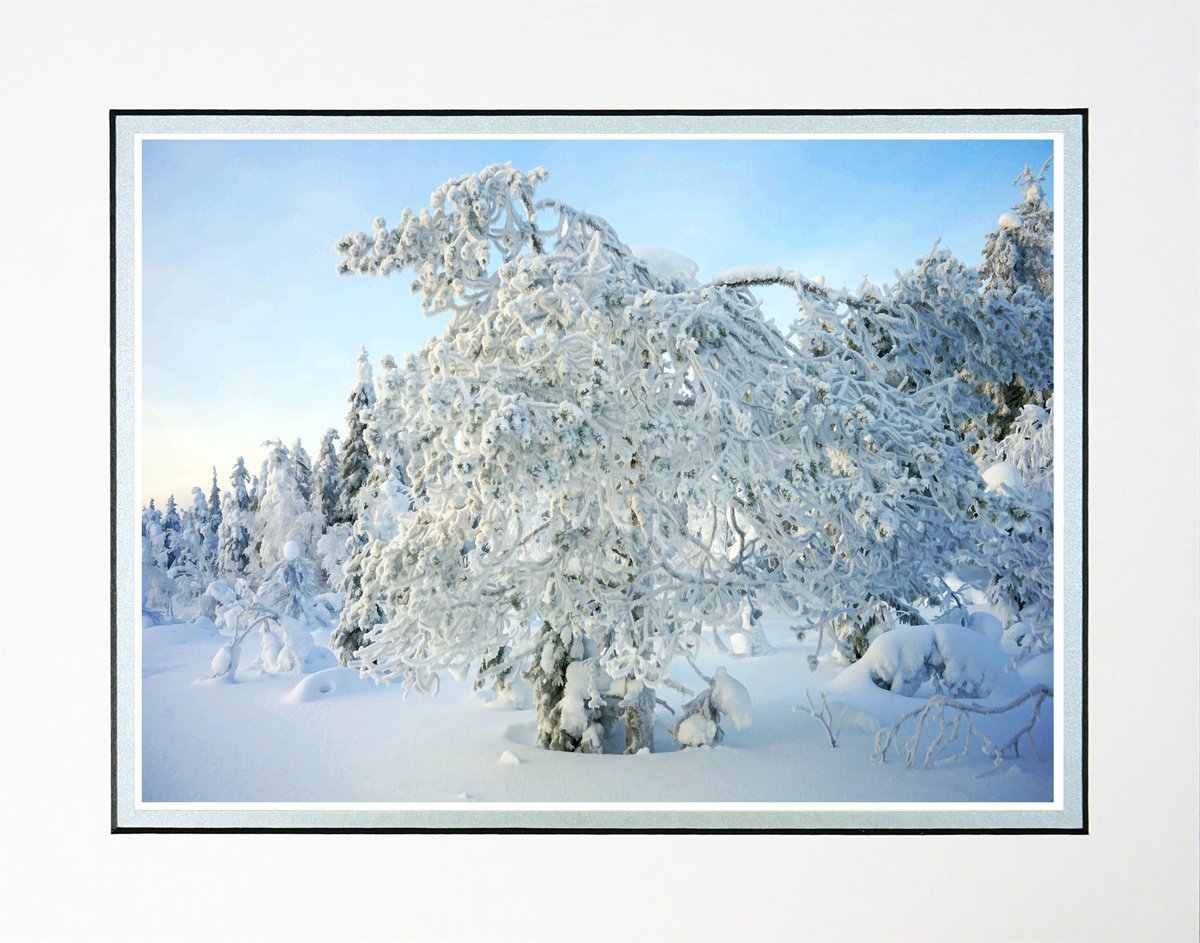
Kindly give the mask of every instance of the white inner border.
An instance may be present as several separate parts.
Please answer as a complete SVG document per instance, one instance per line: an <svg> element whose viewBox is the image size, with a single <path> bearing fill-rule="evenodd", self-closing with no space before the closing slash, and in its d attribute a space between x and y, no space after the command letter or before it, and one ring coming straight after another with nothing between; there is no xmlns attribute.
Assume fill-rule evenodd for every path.
<svg viewBox="0 0 1200 943"><path fill-rule="evenodd" d="M733 131L725 133L388 133L382 134L262 132L172 133L134 133L134 261L134 380L133 493L127 497L131 507L134 601L141 599L141 569L140 508L142 452L141 361L142 142L148 140L401 140L424 141L491 140L1053 140L1054 251L1054 378L1058 397L1065 364L1065 320L1063 207L1065 191L1062 132L975 132L749 133ZM1063 811L1064 807L1064 747L1065 675L1064 646L1058 643L1054 650L1053 740L1054 798L1051 802L1012 803L882 802L465 802L453 803L393 802L204 802L198 803L146 802L142 801L142 630L140 613L134 613L134 811L294 810L307 811L535 812L540 811L587 812L816 812ZM1065 614L1065 411L1060 400L1054 425L1054 601L1056 640Z"/></svg>

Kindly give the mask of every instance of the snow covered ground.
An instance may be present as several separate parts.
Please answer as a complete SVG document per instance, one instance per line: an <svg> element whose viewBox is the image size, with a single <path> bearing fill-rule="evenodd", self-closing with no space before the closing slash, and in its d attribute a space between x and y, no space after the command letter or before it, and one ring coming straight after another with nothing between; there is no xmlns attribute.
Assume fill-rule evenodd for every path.
<svg viewBox="0 0 1200 943"><path fill-rule="evenodd" d="M963 761L936 768L909 768L895 755L882 764L872 759L875 737L867 714L849 710L834 750L822 725L793 707L807 704L806 689L819 707L819 693L843 668L823 654L815 672L807 664L816 644L815 634L798 641L782 620L765 619L772 652L720 661L750 691L754 723L741 731L725 720L725 741L716 747L678 750L669 735L660 731L654 753L631 756L553 753L535 747L533 710L490 704L469 685L445 676L438 696L403 696L402 690L360 679L355 671L336 667L332 654L318 646L304 675L264 675L245 651L235 684L208 681L211 660L226 639L208 620L145 627L142 631L142 797L145 802L737 802L1045 802L1053 799L1052 732L1050 701L1033 731L1041 760L1025 751L991 776L992 760L974 748ZM1048 666L1044 661L1024 673L1025 686L1038 681ZM676 677L695 689L699 682L684 665ZM1022 723L1028 711L1009 716L1009 731ZM708 672L719 662L712 657L699 663ZM843 709L830 694L834 719Z"/></svg>

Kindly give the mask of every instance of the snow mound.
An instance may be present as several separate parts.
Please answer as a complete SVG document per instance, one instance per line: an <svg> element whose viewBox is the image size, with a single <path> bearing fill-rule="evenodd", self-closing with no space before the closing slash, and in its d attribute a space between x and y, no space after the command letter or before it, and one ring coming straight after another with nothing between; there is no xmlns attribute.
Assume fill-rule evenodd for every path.
<svg viewBox="0 0 1200 943"><path fill-rule="evenodd" d="M280 700L284 703L302 703L316 700L330 696L336 693L341 682L359 679L358 672L354 669L343 667L324 669L305 676Z"/></svg>
<svg viewBox="0 0 1200 943"><path fill-rule="evenodd" d="M205 591L206 595L223 605L227 605L233 602L236 598L236 593L234 588L228 581L221 579L210 582Z"/></svg>
<svg viewBox="0 0 1200 943"><path fill-rule="evenodd" d="M1052 652L1045 652L1028 659L1020 664L1018 670L1021 677L1026 684L1030 686L1042 684L1053 689L1054 683L1054 660Z"/></svg>
<svg viewBox="0 0 1200 943"><path fill-rule="evenodd" d="M1022 218L1017 214L1010 211L1005 211L999 218L998 224L1001 229L1019 229L1023 224Z"/></svg>
<svg viewBox="0 0 1200 943"><path fill-rule="evenodd" d="M996 697L1006 698L1020 692L1020 678L1009 671L1010 659L999 645L971 627L947 623L905 626L884 633L874 640L862 658L841 672L824 690L831 703L843 703L866 711L883 724L890 724L925 699L921 689L929 683L928 694L940 692L952 698L981 700Z"/></svg>
<svg viewBox="0 0 1200 943"><path fill-rule="evenodd" d="M982 474L988 492L1006 494L1013 497L1018 497L1026 493L1026 486L1020 473L1014 466L1007 462L997 462L986 469Z"/></svg>
<svg viewBox="0 0 1200 943"><path fill-rule="evenodd" d="M655 274L665 281L678 281L687 286L694 286L699 268L697 263L683 255L661 247L653 246L630 246L631 251Z"/></svg>
<svg viewBox="0 0 1200 943"><path fill-rule="evenodd" d="M344 607L345 599L344 594L330 592L318 595L313 600L313 606L318 616L326 621L333 621Z"/></svg>
<svg viewBox="0 0 1200 943"><path fill-rule="evenodd" d="M518 756L510 750L506 749L499 758L498 765L515 766L521 765L522 762Z"/></svg>
<svg viewBox="0 0 1200 943"><path fill-rule="evenodd" d="M990 612L986 611L972 611L969 617L968 626L973 630L999 646L1004 636L1004 627L1000 619Z"/></svg>
<svg viewBox="0 0 1200 943"><path fill-rule="evenodd" d="M295 541L287 541L283 548L283 555L285 560L293 561L299 558L301 554L301 548L299 543Z"/></svg>

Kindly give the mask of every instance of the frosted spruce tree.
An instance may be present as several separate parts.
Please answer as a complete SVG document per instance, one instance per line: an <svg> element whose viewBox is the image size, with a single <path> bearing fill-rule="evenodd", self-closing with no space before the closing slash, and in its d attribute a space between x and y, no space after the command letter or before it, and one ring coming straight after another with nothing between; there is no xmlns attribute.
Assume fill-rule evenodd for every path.
<svg viewBox="0 0 1200 943"><path fill-rule="evenodd" d="M353 523L358 514L358 494L370 474L372 462L365 438L365 433L371 410L376 400L371 368L366 350L362 349L358 358L356 383L349 396L350 407L347 414L347 431L341 457L341 492L340 511L336 519L328 518L331 523Z"/></svg>
<svg viewBox="0 0 1200 943"><path fill-rule="evenodd" d="M1022 200L1000 216L997 229L987 236L983 252L984 260L979 269L979 278L986 292L999 289L1010 295L1025 286L1041 297L1051 296L1053 289L1053 213L1045 199L1043 185L1050 162L1049 158L1035 177L1027 165L1013 184L1022 191Z"/></svg>
<svg viewBox="0 0 1200 943"><path fill-rule="evenodd" d="M346 543L346 556L342 565L342 581L337 585L344 602L337 627L331 635L331 645L342 664L349 664L371 628L385 620L387 602L380 588L386 578L379 570L383 548L396 537L400 524L414 506L408 480L398 462L401 455L397 438L389 430L396 428L395 418L386 409L381 413L377 404L363 433L368 446L370 469L356 499L358 512ZM385 391L398 389L400 374L393 359L385 356L381 361L380 387Z"/></svg>
<svg viewBox="0 0 1200 943"><path fill-rule="evenodd" d="M368 469L359 478L354 505L355 518L348 530L338 589L344 601L338 625L331 635L331 644L342 664L348 664L370 629L384 620L386 604L379 591L380 579L376 575L382 546L396 536L397 523L412 507L410 483L405 472L406 455L399 430L403 429L403 420L390 405L395 400L394 393L403 386L403 377L392 356L383 356L380 362L380 372L367 405L357 412L361 427L352 433L362 442L362 455L355 463L359 469ZM371 373L364 360L365 351L359 362L359 382L350 402L367 402L364 380L370 381ZM347 451L343 451L343 469L346 465Z"/></svg>
<svg viewBox="0 0 1200 943"><path fill-rule="evenodd" d="M170 494L163 513L162 525L164 534L164 543L167 553L165 566L168 570L175 565L180 553L181 520L173 494Z"/></svg>
<svg viewBox="0 0 1200 943"><path fill-rule="evenodd" d="M313 473L313 490L312 499L315 509L319 511L323 521L331 524L337 522L343 492L340 471L340 463L335 443L339 436L337 429L329 428L322 438Z"/></svg>
<svg viewBox="0 0 1200 943"><path fill-rule="evenodd" d="M207 525L205 531L206 556L214 573L219 553L219 537L222 518L222 497L218 483L217 470L215 464L212 468L212 477L207 506Z"/></svg>
<svg viewBox="0 0 1200 943"><path fill-rule="evenodd" d="M176 532L168 532L169 565L167 570L175 593L187 600L193 600L202 594L212 576L211 566L212 562L206 555L207 501L203 491L195 486L192 490L192 507L178 516L180 529ZM173 501L168 505L174 510Z"/></svg>
<svg viewBox="0 0 1200 943"><path fill-rule="evenodd" d="M243 456L238 456L230 475L230 488L223 494L220 527L218 533L217 574L222 577L233 579L246 577L251 569L252 534L253 526L249 488L250 476L245 467Z"/></svg>
<svg viewBox="0 0 1200 943"><path fill-rule="evenodd" d="M307 502L312 502L314 482L314 475L311 460L300 439L297 438L290 449L289 456L291 460L295 475L297 487L303 499Z"/></svg>
<svg viewBox="0 0 1200 943"><path fill-rule="evenodd" d="M300 555L307 560L314 559L316 542L320 532L320 522L301 490L299 479L289 451L277 438L263 444L268 447L268 456L264 464L265 485L258 510L254 514L255 537L258 548L258 564L264 574L284 558L284 546L292 540L298 544Z"/></svg>
<svg viewBox="0 0 1200 943"><path fill-rule="evenodd" d="M989 300L998 303L1009 298L1041 301L1052 328L1053 262L1053 213L1046 201L1042 186L1050 163L1048 159L1036 176L1026 167L1013 183L1022 193L1022 200L1000 216L997 229L987 236L978 277ZM988 387L996 406L988 417L989 427L994 439L1001 440L1007 435L1011 424L1026 404L1043 405L1050 394L1049 383L1039 383L1037 379L1019 374ZM1044 336L1048 340L1053 332L1048 328Z"/></svg>
<svg viewBox="0 0 1200 943"><path fill-rule="evenodd" d="M935 384L903 391L887 383L876 354L815 323L790 340L764 318L745 272L707 286L660 280L622 243L606 222L553 200L534 201L542 171L524 175L506 164L452 180L434 193L429 208L340 240L341 271L386 275L411 270L426 313L453 312L447 332L410 358L375 410L402 449L413 502L390 539L378 540L361 596L382 606L384 620L370 630L353 660L368 674L421 690L436 688L439 669L465 674L471 663L504 651L492 672L528 664L535 690L540 744L557 749L601 750L617 715L624 718L626 752L649 747L654 707L674 658L692 659L702 631L770 607L823 623L838 617L860 618L863 599L902 601L927 595L954 558L957 531L974 511L983 489L973 462L944 421Z"/></svg>
<svg viewBox="0 0 1200 943"><path fill-rule="evenodd" d="M155 506L155 501L151 499L147 508L143 510L141 527L142 531L142 609L150 611L157 611L169 616L173 615L173 601L174 590L168 572L169 553L163 515Z"/></svg>
<svg viewBox="0 0 1200 943"><path fill-rule="evenodd" d="M994 578L986 589L991 600L1000 610L1009 612L1008 639L1017 647L1019 656L1053 649L1054 577L1054 541L1053 398L1044 408L1033 403L1026 404L1011 426L1009 433L987 456L995 461L983 471L991 493L985 516L996 532L990 562Z"/></svg>
<svg viewBox="0 0 1200 943"><path fill-rule="evenodd" d="M322 532L317 541L317 559L324 573L325 582L332 587L338 587L344 577L343 566L350 552L349 538L351 533L351 524L341 521L342 485L340 471L340 462L335 443L339 436L337 429L329 428L323 436L314 467L311 505L321 524Z"/></svg>

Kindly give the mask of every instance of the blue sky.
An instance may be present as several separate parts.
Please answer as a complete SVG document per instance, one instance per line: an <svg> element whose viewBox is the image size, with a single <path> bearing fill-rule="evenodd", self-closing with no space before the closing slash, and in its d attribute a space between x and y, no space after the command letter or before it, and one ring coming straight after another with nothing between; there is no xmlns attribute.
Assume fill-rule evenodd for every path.
<svg viewBox="0 0 1200 943"><path fill-rule="evenodd" d="M1035 140L813 141L550 140L316 141L156 140L143 142L142 291L143 498L186 500L194 484L207 490L214 462L223 488L238 454L256 472L266 438L302 439L311 455L329 425L342 432L357 352L365 345L374 364L383 354L403 355L443 328L446 321L422 316L405 278L337 277L334 240L382 215L393 224L403 208L427 206L429 192L451 177L506 160L523 169L544 166L551 175L538 191L605 217L628 244L665 246L698 262L701 280L734 265L777 265L824 277L831 287L855 287L864 274L881 283L925 253L938 237L965 262L977 263L985 235L1019 196L1011 182L1027 163L1036 171L1052 152L1052 142Z"/></svg>

